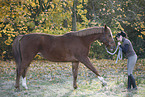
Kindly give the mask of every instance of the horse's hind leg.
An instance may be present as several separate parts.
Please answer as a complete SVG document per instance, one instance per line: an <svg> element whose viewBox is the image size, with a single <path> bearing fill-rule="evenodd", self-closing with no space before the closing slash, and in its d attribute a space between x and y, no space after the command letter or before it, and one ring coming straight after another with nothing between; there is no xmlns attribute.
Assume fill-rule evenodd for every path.
<svg viewBox="0 0 145 97"><path fill-rule="evenodd" d="M23 58L22 65L21 69L22 68L23 68L22 75L22 86L26 89L28 89L26 81L26 76L28 68L30 64L33 59L33 57L37 54L32 54L34 55L29 55L29 58Z"/></svg>
<svg viewBox="0 0 145 97"><path fill-rule="evenodd" d="M19 90L20 90L19 81L20 83L20 77L22 74L23 70L24 69L20 67L22 66L17 66L16 73L16 81L15 88Z"/></svg>
<svg viewBox="0 0 145 97"><path fill-rule="evenodd" d="M73 85L74 89L77 89L77 83L76 85L77 78L78 68L79 62L72 62L72 66L73 78Z"/></svg>
<svg viewBox="0 0 145 97"><path fill-rule="evenodd" d="M26 75L27 69L30 63L30 60L28 61L29 60L25 61L23 60L22 62L17 68L16 83L15 87L19 90L20 90L19 84L20 82L20 78L22 75L22 85L25 89L29 89L28 88L26 84Z"/></svg>
<svg viewBox="0 0 145 97"><path fill-rule="evenodd" d="M26 82L26 75L28 67L28 65L24 70L22 74L22 86L26 89L28 89Z"/></svg>

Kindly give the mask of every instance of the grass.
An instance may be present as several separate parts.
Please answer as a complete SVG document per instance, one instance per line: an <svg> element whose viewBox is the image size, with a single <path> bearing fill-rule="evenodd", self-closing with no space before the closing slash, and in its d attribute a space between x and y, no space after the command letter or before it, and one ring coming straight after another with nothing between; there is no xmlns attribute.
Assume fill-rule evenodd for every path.
<svg viewBox="0 0 145 97"><path fill-rule="evenodd" d="M91 61L96 68L104 78L107 81L108 85L104 87L102 86L100 81L96 78L94 73L93 73L82 64L79 65L78 79L77 83L79 88L75 90L73 88L72 81L73 83L71 67L71 63L56 63L50 62L43 60L37 60L32 62L29 68L27 76L27 83L29 90L25 90L20 84L21 90L22 91L18 92L17 92L14 87L15 81L15 63L14 61L10 61L4 62L5 61L0 61L0 73L1 71L0 78L0 97L53 97L102 97L106 97L104 96L111 97L144 97L145 95L145 59L139 59L135 67L134 72L133 74L136 79L137 87L138 85L138 90L129 92L126 90L127 84L127 61L126 59L119 61L116 65L115 62L116 61L103 59L102 60L98 60L92 59Z"/></svg>

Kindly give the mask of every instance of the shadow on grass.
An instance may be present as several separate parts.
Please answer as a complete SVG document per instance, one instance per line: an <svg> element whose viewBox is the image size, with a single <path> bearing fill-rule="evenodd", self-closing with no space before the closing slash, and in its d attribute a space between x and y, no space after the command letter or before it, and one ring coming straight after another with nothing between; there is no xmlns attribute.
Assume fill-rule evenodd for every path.
<svg viewBox="0 0 145 97"><path fill-rule="evenodd" d="M73 92L73 90L70 90L70 91L66 93L63 95L61 96L64 97L69 97Z"/></svg>

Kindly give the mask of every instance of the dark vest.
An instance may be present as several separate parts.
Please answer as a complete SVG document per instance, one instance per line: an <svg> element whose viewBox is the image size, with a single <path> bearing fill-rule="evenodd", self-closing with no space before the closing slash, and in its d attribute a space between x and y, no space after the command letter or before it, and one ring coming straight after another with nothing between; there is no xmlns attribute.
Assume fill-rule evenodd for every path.
<svg viewBox="0 0 145 97"><path fill-rule="evenodd" d="M126 57L128 57L132 56L136 54L134 50L131 42L129 42L131 41L125 38L123 38L122 42L123 40L123 44L121 45L124 49L124 47L127 43L129 45L128 49L126 53Z"/></svg>

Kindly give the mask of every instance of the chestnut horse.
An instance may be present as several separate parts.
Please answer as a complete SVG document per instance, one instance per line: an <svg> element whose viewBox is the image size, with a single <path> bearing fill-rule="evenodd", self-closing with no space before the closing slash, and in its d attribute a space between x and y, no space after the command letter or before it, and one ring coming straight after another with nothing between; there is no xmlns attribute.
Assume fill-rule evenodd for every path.
<svg viewBox="0 0 145 97"><path fill-rule="evenodd" d="M89 50L92 42L93 42L96 40L98 40L103 43L106 47L111 49L115 47L115 43L112 36L112 32L111 32L110 28L105 25L104 27L93 27L78 31L67 33L61 36L57 36L45 34L37 34L39 33L25 35L21 35L16 38L13 43L13 51L16 63L16 83L15 87L20 90L19 85L20 78L22 75L22 86L27 89L28 88L26 82L26 73L29 66L31 62L37 53L41 53L42 54L44 58L48 59L49 61L58 62L72 62L73 82L73 86L75 90L77 87L76 81L77 79L78 68L79 62L83 63L84 65L97 75L99 79L104 83L102 84L106 84L102 76L101 78L98 72L95 68L90 61L88 57Z"/></svg>

